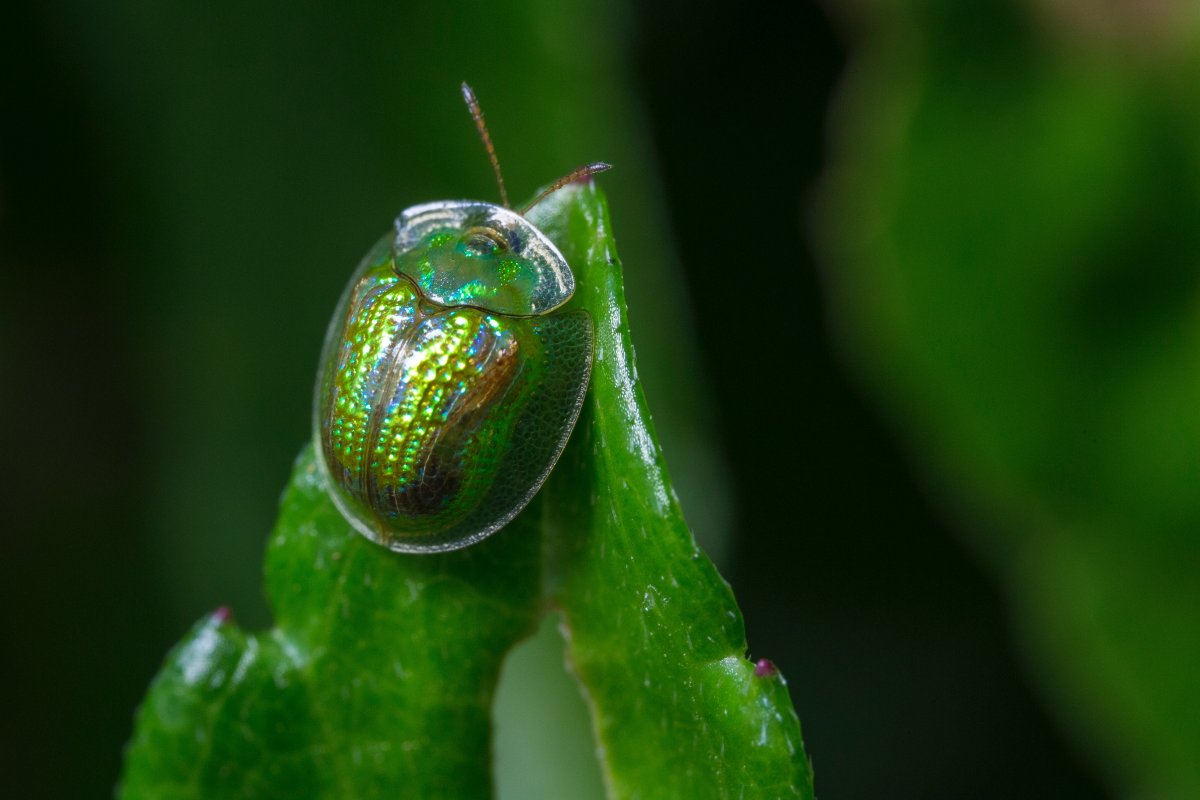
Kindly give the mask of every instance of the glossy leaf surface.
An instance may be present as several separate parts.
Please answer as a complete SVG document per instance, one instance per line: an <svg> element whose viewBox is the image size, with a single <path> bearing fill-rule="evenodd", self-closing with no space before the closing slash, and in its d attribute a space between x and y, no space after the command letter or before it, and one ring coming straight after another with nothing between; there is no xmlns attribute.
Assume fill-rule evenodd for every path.
<svg viewBox="0 0 1200 800"><path fill-rule="evenodd" d="M142 706L126 765L122 796L129 798L313 797L481 797L490 794L490 708L501 661L514 644L532 631L547 600L562 608L569 636L568 657L590 700L611 797L811 797L811 778L794 712L780 675L746 661L743 625L729 588L692 540L669 483L636 380L619 267L602 196L592 188L571 187L530 213L574 265L580 288L573 302L595 318L597 351L592 386L576 433L541 495L505 531L467 550L431 556L394 555L354 533L327 498L306 449L296 467L267 556L267 587L277 626L264 634L245 633L219 613L202 621L171 655Z"/></svg>
<svg viewBox="0 0 1200 800"><path fill-rule="evenodd" d="M569 660L590 697L613 797L811 797L811 776L800 738L800 729L781 677L772 670L760 677L747 659L743 622L729 587L693 541L669 482L637 379L618 259L612 241L606 207L593 192L558 193L529 215L553 240L570 242L566 256L580 274L578 300L597 320L592 392L575 436L547 487L547 592L565 612Z"/></svg>

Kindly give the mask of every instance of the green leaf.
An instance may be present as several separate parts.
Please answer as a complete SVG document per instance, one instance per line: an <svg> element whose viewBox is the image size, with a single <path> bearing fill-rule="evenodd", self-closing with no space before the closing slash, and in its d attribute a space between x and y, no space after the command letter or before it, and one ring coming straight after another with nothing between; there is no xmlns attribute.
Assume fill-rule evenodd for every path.
<svg viewBox="0 0 1200 800"><path fill-rule="evenodd" d="M1118 3L1089 21L1076 10L1042 17L1013 3L870 5L872 24L841 106L839 150L826 197L833 299L857 365L952 505L973 517L971 543L990 558L1015 610L1016 626L1054 710L1116 787L1130 796L1200 797L1200 690L1194 667L1200 660L1200 491L1200 226L1200 83L1200 38L1182 6L1145 27L1120 21L1136 11Z"/></svg>
<svg viewBox="0 0 1200 800"><path fill-rule="evenodd" d="M671 488L636 379L619 268L603 196L592 187L571 186L542 204L529 216L558 243L575 269L579 287L574 304L591 311L597 332L596 364L584 415L557 469L537 499L505 530L481 544L445 555L407 556L392 553L355 534L327 499L308 448L301 454L270 544L265 569L277 627L262 634L243 633L220 612L203 620L169 657L139 712L121 789L123 798L484 797L492 792L490 709L501 663L509 649L533 631L546 604L561 607L569 640L568 657L591 705L610 797L811 797L811 776L783 678L746 660L743 624L729 588L694 543Z"/></svg>
<svg viewBox="0 0 1200 800"><path fill-rule="evenodd" d="M729 587L693 541L667 476L636 376L618 259L612 241L606 206L596 191L575 190L554 195L528 215L554 240L568 242L567 259L582 276L577 297L596 319L596 357L587 414L544 492L550 526L547 531L547 575L550 595L564 611L570 663L585 686L605 758L605 773L614 796L715 797L811 797L811 777L801 743L799 725L779 674L755 676L755 666L746 660L745 628Z"/></svg>

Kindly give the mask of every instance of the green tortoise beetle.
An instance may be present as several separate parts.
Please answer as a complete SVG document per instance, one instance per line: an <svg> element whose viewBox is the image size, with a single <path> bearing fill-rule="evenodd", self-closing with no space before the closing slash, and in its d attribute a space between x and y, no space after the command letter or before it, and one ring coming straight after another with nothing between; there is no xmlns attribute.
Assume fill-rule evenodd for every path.
<svg viewBox="0 0 1200 800"><path fill-rule="evenodd" d="M585 165L554 183L519 213L509 208L498 162L478 104L468 85L461 88L494 168L504 206L477 201L440 201L411 207L397 216L394 233L386 236L368 253L350 280L328 329L315 387L314 428L317 461L336 506L356 530L372 540L400 552L437 552L463 548L496 532L526 506L553 468L578 418L590 376L593 344L592 317L584 310L562 310L574 293L574 278L562 253L522 214L563 185L610 168L602 163Z"/></svg>

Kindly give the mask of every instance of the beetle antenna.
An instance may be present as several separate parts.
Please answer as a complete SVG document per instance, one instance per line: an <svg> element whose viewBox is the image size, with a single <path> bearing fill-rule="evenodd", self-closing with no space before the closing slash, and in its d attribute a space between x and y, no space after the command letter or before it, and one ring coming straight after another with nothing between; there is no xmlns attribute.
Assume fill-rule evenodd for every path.
<svg viewBox="0 0 1200 800"><path fill-rule="evenodd" d="M611 165L603 162L595 162L580 167L555 181L532 201L518 212L523 215L551 194L571 183L611 169Z"/></svg>
<svg viewBox="0 0 1200 800"><path fill-rule="evenodd" d="M505 208L511 208L508 198L495 149L486 126L484 116L478 101L473 91L467 83L463 82L461 86L462 95L469 109L492 165L494 171L502 201Z"/></svg>

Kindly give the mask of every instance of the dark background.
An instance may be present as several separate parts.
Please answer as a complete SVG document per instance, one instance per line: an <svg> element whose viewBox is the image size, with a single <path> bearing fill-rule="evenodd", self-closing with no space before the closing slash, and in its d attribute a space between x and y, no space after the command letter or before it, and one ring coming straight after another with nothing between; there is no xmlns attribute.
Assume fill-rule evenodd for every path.
<svg viewBox="0 0 1200 800"><path fill-rule="evenodd" d="M194 620L227 602L249 626L269 620L258 587L259 555L293 456L308 435L309 382L329 309L353 263L403 205L453 195L491 197L490 175L464 111L457 106L457 80L475 81L515 194L589 159L608 158L619 168L605 178L619 239L640 220L664 220L652 233L673 244L683 268L665 283L629 289L634 335L664 304L663 284L687 307L707 397L699 403L697 436L713 440L726 461L725 481L734 501L723 566L746 616L752 657L772 657L788 677L822 797L1103 797L1095 775L1054 725L1030 685L992 578L952 532L934 493L925 492L868 398L848 377L832 340L820 281L805 227L827 154L827 111L855 39L811 3L717 5L659 0L594 28L595 7L578 21L578 41L532 31L533 45L499 11L468 13L452 30L409 24L410 9L379 6L343 14L278 4L236 14L200 7L145 10L119 3L106 13L72 4L12 3L0 14L0 393L4 422L4 536L0 541L6 613L0 779L5 797L104 797L115 782L133 710L169 647ZM491 63L518 57L548 35L560 47L594 47L635 117L601 119L586 130L587 152L521 153L522 126L557 128L548 93L528 92L530 69L488 72ZM634 169L606 150L606 137L632 137L650 155ZM652 407L665 407L665 384L646 376ZM627 271L643 266L624 249Z"/></svg>

